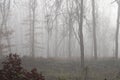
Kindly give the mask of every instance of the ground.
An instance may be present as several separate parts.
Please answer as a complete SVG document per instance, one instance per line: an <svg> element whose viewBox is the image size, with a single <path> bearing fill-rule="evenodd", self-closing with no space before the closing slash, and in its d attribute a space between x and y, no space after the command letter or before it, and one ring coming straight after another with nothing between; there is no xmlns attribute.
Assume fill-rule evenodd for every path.
<svg viewBox="0 0 120 80"><path fill-rule="evenodd" d="M29 70L33 68L37 68L39 72L40 72L45 76L46 80L80 80L81 76L81 71L82 73L80 66L80 60L78 59L71 60L67 59L68 60L64 59L57 59L49 58L51 59L39 58L35 59L26 57L23 57L22 60L22 64L24 68ZM88 80L104 80L106 78L108 80L114 80L119 79L120 75L120 60L117 60L117 61L113 59L101 59L96 61L94 60L86 60L86 66L84 70L84 75L87 79ZM1 62L5 59L1 59L0 62Z"/></svg>

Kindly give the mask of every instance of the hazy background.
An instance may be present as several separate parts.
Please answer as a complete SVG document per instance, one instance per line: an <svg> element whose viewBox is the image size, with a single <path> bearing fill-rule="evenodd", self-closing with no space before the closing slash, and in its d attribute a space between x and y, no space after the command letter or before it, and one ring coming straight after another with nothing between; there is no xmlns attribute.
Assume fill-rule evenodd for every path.
<svg viewBox="0 0 120 80"><path fill-rule="evenodd" d="M111 58L114 54L114 37L116 28L117 10L117 4L115 3L111 3L114 1L112 0L97 0L96 2L98 10L97 11L99 12L97 12L99 16L97 29L98 39L98 55L102 57L102 56L106 57L110 56ZM11 28L15 31L14 32L12 36L11 43L16 46L13 46L12 48L12 52L15 53L23 55L29 55L29 51L28 44L29 39L26 35L28 34L29 28L28 21L29 17L28 2L30 0L11 0L11 8L10 12L9 23L8 21L10 28ZM44 4L44 0L38 0L37 3L36 17L37 21L36 23L36 27L40 27L40 29L36 29L35 31L36 33L35 37L37 44L37 45L41 47L41 45L43 49L37 48L36 46L35 51L35 53L36 57L41 56L46 56L47 52L47 33L45 28L46 24L45 26ZM93 54L92 49L92 40L90 36L91 36L91 32L88 30L90 30L88 26L84 27L84 37L85 51L85 55L91 56L91 58ZM68 51L67 48L67 40L63 40L59 48L58 53L61 56L67 56ZM79 56L79 45L76 39L74 38L73 37L72 50L72 55L75 56ZM54 37L52 36L50 40L50 53L52 57L54 54L54 47L55 49L54 42ZM61 38L60 33L59 34L59 41ZM90 4L91 3L87 3L89 7ZM89 2L91 0L85 0ZM87 15L89 19L89 16L90 14ZM54 32L53 30L53 34L54 36ZM41 43L39 44L38 45L37 43ZM43 34L38 34L41 33ZM58 30L60 31L60 29Z"/></svg>

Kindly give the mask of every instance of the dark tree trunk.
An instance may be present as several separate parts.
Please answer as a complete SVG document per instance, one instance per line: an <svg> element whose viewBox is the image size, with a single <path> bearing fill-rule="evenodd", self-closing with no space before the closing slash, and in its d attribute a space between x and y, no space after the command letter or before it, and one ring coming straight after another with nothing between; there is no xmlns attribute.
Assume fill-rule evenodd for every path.
<svg viewBox="0 0 120 80"><path fill-rule="evenodd" d="M83 8L84 10L83 4L83 0L81 0L81 4L80 9L81 12L80 17L79 28L79 32L80 44L81 56L81 67L83 70L84 66L84 46L83 33L83 12L84 14Z"/></svg>

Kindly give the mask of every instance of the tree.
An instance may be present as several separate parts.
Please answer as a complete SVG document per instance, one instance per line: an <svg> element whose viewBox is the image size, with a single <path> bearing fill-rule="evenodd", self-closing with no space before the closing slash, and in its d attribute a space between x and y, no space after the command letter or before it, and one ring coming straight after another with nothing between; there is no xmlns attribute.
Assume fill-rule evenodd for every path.
<svg viewBox="0 0 120 80"><path fill-rule="evenodd" d="M83 70L84 66L84 42L83 31L83 27L84 13L84 4L83 0L80 0L80 3L79 0L76 0L76 6L77 4L76 10L77 20L79 28L78 31L79 43L80 47L81 61L81 67Z"/></svg>
<svg viewBox="0 0 120 80"><path fill-rule="evenodd" d="M40 30L39 31L39 32L36 31L37 29L41 29L41 27L38 27L37 24L38 20L36 16L37 16L37 10L36 12L37 8L38 4L37 6L37 0L29 0L28 5L29 3L29 21L28 19L29 23L29 34L28 32L29 36L29 41L30 39L29 44L28 48L29 46L30 48L30 53L32 57L35 57L35 50L36 48L43 49L43 46L41 46L42 43L38 42L36 38L37 35L43 35L42 31L41 33ZM40 45L39 47L38 44L40 44Z"/></svg>
<svg viewBox="0 0 120 80"><path fill-rule="evenodd" d="M11 36L13 32L12 30L8 30L7 25L8 27L8 22L10 14L11 4L11 0L3 0L2 2L1 0L0 8L2 20L1 19L0 32L0 51L2 55L5 51L5 53L7 52L3 49L6 49L7 47L8 51L9 52L11 53L12 50L11 49L10 34ZM6 43L8 44L3 44L4 42L4 38L6 38Z"/></svg>
<svg viewBox="0 0 120 80"><path fill-rule="evenodd" d="M49 49L50 41L50 35L51 29L49 23L50 25L50 18L49 20L50 16L51 15L46 15L46 26L47 30L46 28L48 36L47 43L47 58L51 57L50 56L50 47Z"/></svg>
<svg viewBox="0 0 120 80"><path fill-rule="evenodd" d="M52 33L53 25L51 28L51 22L52 24L51 20L52 22L51 18L51 14L47 13L46 13L45 17L46 21L45 20L46 24L46 28L48 37L47 42L47 56L49 59L50 55L50 46L49 48L50 42L50 38ZM46 10L47 12L47 7Z"/></svg>
<svg viewBox="0 0 120 80"><path fill-rule="evenodd" d="M116 0L118 7L117 20L117 26L116 30L115 43L115 59L118 59L118 45L119 41L118 43L119 39L118 41L119 34L119 30L120 18L120 0Z"/></svg>
<svg viewBox="0 0 120 80"><path fill-rule="evenodd" d="M74 13L73 9L74 5L73 6L73 1L67 0L66 1L67 11L68 17L67 21L68 29L68 58L70 58L71 60L72 54L72 47L71 49L72 45L72 43L71 45L72 41L72 37L73 31L74 17Z"/></svg>
<svg viewBox="0 0 120 80"><path fill-rule="evenodd" d="M36 0L32 0L31 3L31 9L32 13L31 11L32 15L31 26L32 26L31 29L31 39L32 39L31 43L32 45L31 46L32 48L31 51L32 49L31 53L32 57L35 57L35 23L36 15L35 17L36 13L36 5L37 1Z"/></svg>
<svg viewBox="0 0 120 80"><path fill-rule="evenodd" d="M78 38L77 35L74 31L75 36L79 43L80 47L80 54L81 58L80 56L81 62L81 67L83 70L85 66L84 61L84 43L83 30L84 14L84 1L82 0L78 1L80 0L75 0L76 7L75 11L76 10L75 12L76 16L77 17L75 17L78 24Z"/></svg>
<svg viewBox="0 0 120 80"><path fill-rule="evenodd" d="M47 0L45 0L44 3L44 12L45 24L45 28L47 32L47 58L49 58L51 56L50 51L50 41L53 31L54 24L53 26L53 24L55 19L54 18L54 8L53 10L54 5L51 5L51 1Z"/></svg>
<svg viewBox="0 0 120 80"><path fill-rule="evenodd" d="M80 9L81 13L80 11L80 16L79 29L79 33L80 43L81 57L81 68L84 68L84 45L83 32L83 20L84 14L83 16L84 12L84 4L83 0L81 0L81 4Z"/></svg>
<svg viewBox="0 0 120 80"><path fill-rule="evenodd" d="M28 16L26 20L25 19L24 24L27 24L28 26L28 30L26 35L28 39L28 41L26 42L28 42L26 46L25 47L29 48L30 56L34 58L35 56L35 49L38 48L41 50L43 49L43 45L42 47L43 43L43 42L38 41L38 39L36 39L38 35L39 35L42 40L43 38L43 28L40 26L38 26L39 22L38 18L37 17L37 10L36 12L38 5L37 6L38 1L36 0L28 0L27 4L28 3L27 7L28 9Z"/></svg>
<svg viewBox="0 0 120 80"><path fill-rule="evenodd" d="M96 23L95 10L95 0L92 0L92 12L93 24L93 37L94 49L94 59L95 59L99 58L97 56L97 43L96 30Z"/></svg>
<svg viewBox="0 0 120 80"><path fill-rule="evenodd" d="M57 47L58 41L58 13L60 6L61 3L59 2L62 0L55 0L55 50L54 54L55 52L55 57L59 56L58 55L58 45Z"/></svg>

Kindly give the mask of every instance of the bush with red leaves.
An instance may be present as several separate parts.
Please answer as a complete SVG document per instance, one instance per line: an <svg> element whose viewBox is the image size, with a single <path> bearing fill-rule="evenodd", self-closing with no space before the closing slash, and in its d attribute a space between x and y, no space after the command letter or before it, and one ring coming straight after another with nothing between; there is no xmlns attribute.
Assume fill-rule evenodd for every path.
<svg viewBox="0 0 120 80"><path fill-rule="evenodd" d="M19 56L15 54L9 54L11 55L7 56L7 58L3 63L2 61L3 67L0 71L0 80L46 80L43 78L45 77L41 75L43 74L39 74L37 71L37 69L32 69L29 73L27 70L23 69L23 67L21 65L21 60Z"/></svg>

